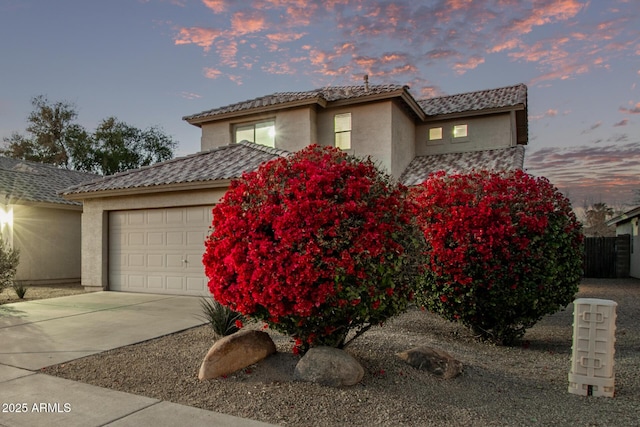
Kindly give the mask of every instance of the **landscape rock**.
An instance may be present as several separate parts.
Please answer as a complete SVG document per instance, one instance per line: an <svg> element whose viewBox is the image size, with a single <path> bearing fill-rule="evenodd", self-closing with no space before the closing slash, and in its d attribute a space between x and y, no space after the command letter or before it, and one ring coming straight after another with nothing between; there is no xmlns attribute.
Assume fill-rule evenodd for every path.
<svg viewBox="0 0 640 427"><path fill-rule="evenodd" d="M208 352L201 365L198 376L199 380L210 379L230 374L258 362L270 355L276 352L276 346L268 333L262 331L248 330L242 330L222 338L215 342Z"/></svg>
<svg viewBox="0 0 640 427"><path fill-rule="evenodd" d="M335 387L355 385L361 381L364 375L364 369L355 358L343 350L331 347L326 347L322 346L309 349L296 365L294 373L294 379Z"/></svg>
<svg viewBox="0 0 640 427"><path fill-rule="evenodd" d="M450 379L456 377L462 372L463 366L461 362L455 359L448 353L444 351L424 346L420 346L397 354L398 357L417 369L425 370L438 377L445 379Z"/></svg>

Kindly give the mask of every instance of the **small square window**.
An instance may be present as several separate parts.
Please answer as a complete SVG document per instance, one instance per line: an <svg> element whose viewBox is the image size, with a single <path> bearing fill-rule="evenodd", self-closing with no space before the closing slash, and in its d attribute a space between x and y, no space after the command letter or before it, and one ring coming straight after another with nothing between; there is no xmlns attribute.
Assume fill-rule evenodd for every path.
<svg viewBox="0 0 640 427"><path fill-rule="evenodd" d="M442 127L437 127L439 128L433 128L429 129L429 140L438 140L442 139L443 136Z"/></svg>
<svg viewBox="0 0 640 427"><path fill-rule="evenodd" d="M468 129L466 124L462 124L464 125L455 125L453 128L453 137L456 138L464 138L468 136Z"/></svg>

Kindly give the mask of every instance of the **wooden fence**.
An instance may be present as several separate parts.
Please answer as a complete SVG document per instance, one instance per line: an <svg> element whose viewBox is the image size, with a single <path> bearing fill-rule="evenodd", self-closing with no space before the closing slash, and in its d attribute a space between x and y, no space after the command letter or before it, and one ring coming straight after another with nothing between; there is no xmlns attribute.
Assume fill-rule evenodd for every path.
<svg viewBox="0 0 640 427"><path fill-rule="evenodd" d="M584 271L584 277L591 278L620 278L629 276L630 260L630 235L621 235L614 237L589 237L585 238Z"/></svg>

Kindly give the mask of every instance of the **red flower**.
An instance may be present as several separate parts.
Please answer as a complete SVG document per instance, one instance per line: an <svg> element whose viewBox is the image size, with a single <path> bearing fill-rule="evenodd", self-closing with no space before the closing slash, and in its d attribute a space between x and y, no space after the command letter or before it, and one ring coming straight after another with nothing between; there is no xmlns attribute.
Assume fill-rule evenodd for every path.
<svg viewBox="0 0 640 427"><path fill-rule="evenodd" d="M232 307L246 316L267 322L272 329L301 338L310 345L338 345L349 330L368 323L378 323L405 309L418 267L418 258L423 243L411 213L407 188L396 184L370 161L363 161L334 148L311 146L292 155L263 164L257 171L244 174L241 179L233 181L229 190L213 210L212 232L207 240L203 261L210 291L216 300ZM391 299L390 304L372 306L386 291ZM334 327L335 335L324 334L327 327ZM390 291L386 289L391 280L395 288Z"/></svg>
<svg viewBox="0 0 640 427"><path fill-rule="evenodd" d="M416 296L419 303L451 320L457 319L477 330L511 332L510 327L517 328L516 334L523 333L524 329L544 315L553 313L573 300L581 275L582 239L580 225L572 211L570 202L545 178L536 178L520 170L509 172L476 171L465 174L447 174L443 172L433 174L422 184L412 190L414 213L422 229L427 244L424 269L426 279ZM513 322L503 326L499 322Z"/></svg>

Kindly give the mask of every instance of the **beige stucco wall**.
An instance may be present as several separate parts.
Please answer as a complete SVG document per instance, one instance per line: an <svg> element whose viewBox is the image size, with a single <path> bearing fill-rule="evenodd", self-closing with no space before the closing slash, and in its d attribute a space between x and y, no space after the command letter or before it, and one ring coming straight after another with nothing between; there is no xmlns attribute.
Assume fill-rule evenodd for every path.
<svg viewBox="0 0 640 427"><path fill-rule="evenodd" d="M392 171L392 152L391 148L392 132L392 118L393 102L386 101L363 105L350 105L317 112L318 144L325 146L334 146L334 118L336 114L351 113L352 128L351 153L358 156L369 156L388 172Z"/></svg>
<svg viewBox="0 0 640 427"><path fill-rule="evenodd" d="M276 132L276 148L292 151L296 151L310 144L317 142L316 122L315 118L316 114L314 107L303 107L301 108L290 109L264 114L254 115L241 118L210 123L202 125L201 150L207 151L217 147L228 145L233 142L233 130L235 125L258 122L264 120L275 120Z"/></svg>
<svg viewBox="0 0 640 427"><path fill-rule="evenodd" d="M293 152L297 151L311 144L317 143L316 113L314 108L307 107L277 112L276 117L276 133L275 144L277 148Z"/></svg>
<svg viewBox="0 0 640 427"><path fill-rule="evenodd" d="M201 144L201 151L207 151L222 146L229 145L232 140L231 130L229 122L223 121L225 122L216 122L204 124L202 125Z"/></svg>
<svg viewBox="0 0 640 427"><path fill-rule="evenodd" d="M415 149L416 127L414 122L401 107L400 108L395 102L392 106L392 142L391 165L391 174L398 179L416 155Z"/></svg>
<svg viewBox="0 0 640 427"><path fill-rule="evenodd" d="M25 284L46 284L67 282L68 283L79 282L81 275L81 209L61 209L35 206L13 205L13 228L12 239L13 247L20 250L20 259L15 279Z"/></svg>
<svg viewBox="0 0 640 427"><path fill-rule="evenodd" d="M198 206L210 204L212 208L225 193L227 188L204 190L189 190L160 193L142 194L131 196L120 196L85 200L82 218L82 285L89 290L95 290L108 289L108 219L109 211L189 206Z"/></svg>
<svg viewBox="0 0 640 427"><path fill-rule="evenodd" d="M507 147L516 145L514 129L515 116L507 112L501 114L487 115L475 118L464 118L442 121L437 121L419 125L416 129L416 155L426 155L450 153L454 152L473 151ZM468 137L457 140L452 137L454 125L468 124ZM428 141L429 129L434 127L443 127L443 139L436 141Z"/></svg>

